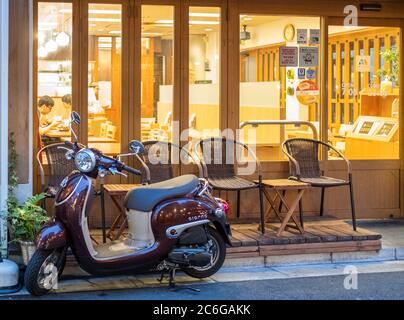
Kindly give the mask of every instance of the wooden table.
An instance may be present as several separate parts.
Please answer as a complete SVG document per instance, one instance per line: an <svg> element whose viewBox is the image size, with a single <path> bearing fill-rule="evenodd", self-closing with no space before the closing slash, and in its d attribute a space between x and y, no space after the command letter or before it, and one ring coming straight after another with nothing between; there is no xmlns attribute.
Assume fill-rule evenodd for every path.
<svg viewBox="0 0 404 320"><path fill-rule="evenodd" d="M299 221L294 215L294 212L302 197L305 190L311 186L309 184L297 181L286 179L274 179L272 180L263 180L262 183L263 186L262 191L264 195L269 202L270 206L265 214L265 221L269 218L271 211L274 211L276 216L281 221L281 225L277 233L278 238L282 233L286 226L291 226L287 224L292 219L294 223L296 228L303 234L304 232L303 227ZM286 191L297 191L297 193L292 193L296 196L292 200L290 207L286 201ZM275 196L272 198L270 194L268 189L275 191ZM282 207L285 207L287 211L282 218ZM280 203L279 210L276 205L277 199L279 199Z"/></svg>
<svg viewBox="0 0 404 320"><path fill-rule="evenodd" d="M101 186L101 202L102 220L102 224L103 242L105 243L107 238L114 240L118 239L121 235L126 225L126 210L123 206L121 202L119 201L119 197L124 196L131 190L140 184L106 184ZM106 232L105 217L105 192L107 192L111 198L113 203L120 212L118 216L117 216L108 232ZM120 223L120 226L116 234L114 234L115 229Z"/></svg>

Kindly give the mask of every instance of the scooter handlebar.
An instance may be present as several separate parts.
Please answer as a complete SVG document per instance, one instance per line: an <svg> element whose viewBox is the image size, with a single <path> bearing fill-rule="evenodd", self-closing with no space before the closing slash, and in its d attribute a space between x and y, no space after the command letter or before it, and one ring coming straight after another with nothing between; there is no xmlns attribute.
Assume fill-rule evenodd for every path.
<svg viewBox="0 0 404 320"><path fill-rule="evenodd" d="M138 176L142 175L141 171L138 170L128 166L124 165L122 166L122 170L126 171L135 175L139 175Z"/></svg>

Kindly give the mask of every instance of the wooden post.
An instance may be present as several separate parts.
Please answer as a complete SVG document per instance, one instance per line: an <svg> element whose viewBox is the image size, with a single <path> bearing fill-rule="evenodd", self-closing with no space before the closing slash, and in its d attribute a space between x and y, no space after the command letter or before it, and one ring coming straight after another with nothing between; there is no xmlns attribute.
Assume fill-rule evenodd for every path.
<svg viewBox="0 0 404 320"><path fill-rule="evenodd" d="M404 93L403 89L404 81L404 65L403 61L404 53L404 19L401 20L400 37L399 45L400 61L399 59L400 67L399 72L400 76L399 83L400 88L399 97L399 131L400 129L399 138L399 144L400 166L400 216L403 217L404 215L404 209L403 211L404 205Z"/></svg>

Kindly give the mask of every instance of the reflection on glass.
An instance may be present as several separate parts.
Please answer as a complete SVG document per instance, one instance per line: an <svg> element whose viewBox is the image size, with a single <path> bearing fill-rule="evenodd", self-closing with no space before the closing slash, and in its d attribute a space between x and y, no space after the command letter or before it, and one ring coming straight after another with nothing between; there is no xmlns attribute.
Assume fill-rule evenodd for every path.
<svg viewBox="0 0 404 320"><path fill-rule="evenodd" d="M141 99L141 139L144 140L172 141L173 99L174 77L174 10L172 6L164 6L142 5L142 27L141 50L141 88L142 92Z"/></svg>
<svg viewBox="0 0 404 320"><path fill-rule="evenodd" d="M99 149L109 154L116 154L120 153L121 117L121 39L122 23L121 14L122 10L121 5L101 4L89 4L89 33L88 46L89 50L88 83L88 136L89 146Z"/></svg>
<svg viewBox="0 0 404 320"><path fill-rule="evenodd" d="M320 29L320 21L319 17L280 16L241 14L240 19L240 102L239 108L240 122L251 120L293 120L310 121L315 127L319 129L319 96L320 92L319 83L319 64L302 68L297 65L280 66L280 52L282 47L312 46L320 49L319 44L310 44L308 40L309 36L309 29ZM306 126L283 125L262 125L254 128L249 125L242 130L242 140L255 147L260 160L276 160L285 159L281 149L282 142L289 138L300 137L313 138L313 131ZM292 29L288 29L287 36L283 33L285 25L293 25L295 30L304 28L307 32L307 44L298 44L296 35Z"/></svg>
<svg viewBox="0 0 404 320"><path fill-rule="evenodd" d="M38 93L37 110L39 121L39 126L38 131L41 138L41 144L44 145L65 140L70 140L70 133L68 127L69 116L71 111L72 47L72 5L68 3L39 2L38 5L37 45L38 45L37 59L38 69Z"/></svg>
<svg viewBox="0 0 404 320"><path fill-rule="evenodd" d="M331 143L349 159L396 159L399 155L399 134L387 134L389 127L387 126L379 134L375 133L378 125L372 125L382 121L393 125L397 124L395 103L398 99L400 89L397 83L385 81L386 75L388 76L391 70L386 54L385 58L382 54L388 50L394 50L395 42L390 41L399 34L399 28L367 27L354 27L347 29L340 26L330 26L328 36L330 48L339 47L341 52L340 59L334 59L333 50L330 63L335 68L337 78L345 79L343 70L349 70L349 91L345 91L345 94L328 102L330 127L329 136ZM349 60L347 50L343 51L348 43L349 49ZM330 158L339 158L334 153Z"/></svg>
<svg viewBox="0 0 404 320"><path fill-rule="evenodd" d="M220 83L220 13L220 8L212 7L190 7L189 10L189 130L189 135L192 140L213 136L219 135L219 119L220 91L219 87Z"/></svg>

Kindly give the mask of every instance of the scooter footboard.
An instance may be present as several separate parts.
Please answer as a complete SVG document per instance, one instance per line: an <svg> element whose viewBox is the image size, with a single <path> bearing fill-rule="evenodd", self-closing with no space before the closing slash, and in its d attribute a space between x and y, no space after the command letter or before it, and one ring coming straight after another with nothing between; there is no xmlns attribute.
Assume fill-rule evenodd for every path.
<svg viewBox="0 0 404 320"><path fill-rule="evenodd" d="M64 247L68 245L67 233L63 224L57 221L53 221L44 225L41 230L37 236L36 241L37 248L40 249L50 250Z"/></svg>

